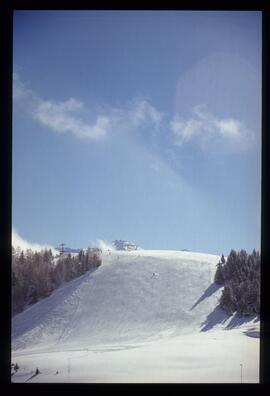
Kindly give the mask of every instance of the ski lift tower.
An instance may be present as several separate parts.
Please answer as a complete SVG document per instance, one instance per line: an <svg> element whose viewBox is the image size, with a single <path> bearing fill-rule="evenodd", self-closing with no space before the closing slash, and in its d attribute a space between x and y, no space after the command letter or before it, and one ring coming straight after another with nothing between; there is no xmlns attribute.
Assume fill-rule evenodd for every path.
<svg viewBox="0 0 270 396"><path fill-rule="evenodd" d="M65 243L61 243L60 246L60 254L61 256L64 252L64 247L66 244Z"/></svg>

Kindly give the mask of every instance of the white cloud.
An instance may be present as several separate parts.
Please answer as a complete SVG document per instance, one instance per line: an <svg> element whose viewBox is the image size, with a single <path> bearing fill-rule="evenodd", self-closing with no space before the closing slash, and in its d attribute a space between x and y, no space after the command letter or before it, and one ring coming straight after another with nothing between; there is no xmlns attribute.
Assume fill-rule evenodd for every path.
<svg viewBox="0 0 270 396"><path fill-rule="evenodd" d="M59 133L70 133L79 138L84 139L96 140L103 139L107 135L110 125L110 121L108 117L102 116L98 116L96 120L93 124L88 123L83 120L80 112L84 107L83 103L73 98L71 98L64 102L57 102L52 100L48 101L44 101L40 100L33 113L33 118L37 120L42 124Z"/></svg>
<svg viewBox="0 0 270 396"><path fill-rule="evenodd" d="M64 101L45 100L38 96L21 81L18 74L14 73L13 84L13 93L14 101L24 104L33 119L54 132L64 134L72 134L75 138L93 141L103 141L110 136L122 133L126 134L130 132L134 134L138 132L142 135L146 133L152 137L157 137L156 132L169 133L173 140L173 146L182 146L188 143L194 143L204 150L214 150L218 147L228 148L235 151L247 150L255 143L255 138L242 121L232 118L224 118L218 117L207 111L205 107L200 105L196 106L192 109L191 117L186 119L177 114L172 120L156 109L149 101L143 97L134 98L121 107L117 108L107 106L105 110L95 112L87 109L83 102L72 97ZM88 121L90 116L92 121Z"/></svg>
<svg viewBox="0 0 270 396"><path fill-rule="evenodd" d="M80 139L86 139L96 141L103 141L109 134L124 131L140 129L144 126L151 126L151 130L156 130L159 126L162 118L162 114L144 98L135 98L121 108L108 107L105 114L96 114L94 122L89 122L89 115L94 116L91 112L86 109L84 103L74 98L70 98L65 101L45 100L38 96L23 83L21 81L18 74L14 73L13 80L13 98L15 102L21 102L27 104L27 109L30 113L32 118L51 130L58 133L69 133Z"/></svg>
<svg viewBox="0 0 270 396"><path fill-rule="evenodd" d="M192 119L185 121L181 120L179 117L175 117L171 122L171 128L173 132L174 133L178 143L183 143L188 141L194 138L195 136L200 134L202 130L203 124L201 121L196 120Z"/></svg>
<svg viewBox="0 0 270 396"><path fill-rule="evenodd" d="M210 146L214 143L220 143L234 146L237 151L249 148L254 142L254 138L250 131L246 127L243 122L232 118L219 118L208 112L207 112L203 106L194 106L192 113L192 117L188 119L184 119L176 115L171 122L170 127L174 137L174 144L181 146L187 142L194 141L203 148L206 148Z"/></svg>
<svg viewBox="0 0 270 396"><path fill-rule="evenodd" d="M145 99L143 98L137 98L133 100L132 100L130 104L130 108L128 112L127 113L127 117L128 121L132 122L134 126L139 126L143 123L147 122L147 121L152 123L155 127L159 127L162 118L162 114Z"/></svg>
<svg viewBox="0 0 270 396"><path fill-rule="evenodd" d="M14 72L13 75L13 100L20 100L29 98L33 97L33 92L30 90L32 89L27 88L27 85L20 80L18 73Z"/></svg>
<svg viewBox="0 0 270 396"><path fill-rule="evenodd" d="M16 229L13 228L12 231L12 246L16 247L15 248L19 247L20 249L26 251L24 250L30 249L34 251L40 251L45 249L51 249L53 254L57 254L57 251L52 246L44 244L45 245L41 245L36 243L32 243L27 241L22 238L16 230Z"/></svg>
<svg viewBox="0 0 270 396"><path fill-rule="evenodd" d="M244 133L243 126L239 121L231 119L224 119L222 120L217 120L216 119L215 124L220 135L231 139L240 139L242 138Z"/></svg>

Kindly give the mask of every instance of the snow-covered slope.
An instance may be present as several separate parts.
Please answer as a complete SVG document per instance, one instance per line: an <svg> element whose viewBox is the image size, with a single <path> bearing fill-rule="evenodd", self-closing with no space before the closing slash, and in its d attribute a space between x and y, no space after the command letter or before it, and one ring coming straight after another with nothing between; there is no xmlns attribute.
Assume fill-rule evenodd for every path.
<svg viewBox="0 0 270 396"><path fill-rule="evenodd" d="M112 350L141 345L150 345L157 341L161 347L163 342L172 342L166 347L171 348L186 339L186 344L192 346L193 341L201 343L196 335L202 335L208 330L233 326L233 322L217 306L221 289L213 282L218 256L188 252L170 251L119 251L103 253L103 265L93 272L89 272L58 289L50 296L14 317L12 324L12 342L13 356L29 356L33 353L87 350ZM189 349L189 354L193 352Z"/></svg>
<svg viewBox="0 0 270 396"><path fill-rule="evenodd" d="M62 344L83 345L117 342L121 340L139 340L150 337L158 337L163 331L182 333L200 329L200 325L217 304L218 287L212 283L218 257L184 252L148 251L138 252L113 252L103 255L103 265L93 273L88 273L58 289L49 297L41 301L14 318L12 327L13 333L13 349L38 345L58 345Z"/></svg>

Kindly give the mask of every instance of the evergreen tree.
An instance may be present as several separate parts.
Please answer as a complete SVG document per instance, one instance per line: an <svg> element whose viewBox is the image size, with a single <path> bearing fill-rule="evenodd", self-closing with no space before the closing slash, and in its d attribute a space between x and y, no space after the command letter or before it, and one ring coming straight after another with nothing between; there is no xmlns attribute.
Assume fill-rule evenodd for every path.
<svg viewBox="0 0 270 396"><path fill-rule="evenodd" d="M11 274L12 290L12 315L16 314L22 311L27 305L36 303L39 300L50 295L52 291L63 283L71 280L83 274L89 270L97 267L101 264L101 260L98 254L94 254L88 250L86 255L82 249L78 256L73 257L69 254L60 256L55 264L53 255L51 250L46 249L39 252L28 249L25 253L22 249L16 249L12 248L12 270Z"/></svg>
<svg viewBox="0 0 270 396"><path fill-rule="evenodd" d="M224 283L224 279L222 269L222 264L220 261L217 265L217 269L215 275L214 281L218 284L223 285Z"/></svg>
<svg viewBox="0 0 270 396"><path fill-rule="evenodd" d="M249 256L244 249L237 253L235 250L231 250L226 262L223 256L217 266L215 277L215 282L224 285L224 288L220 300L220 306L230 315L235 312L242 316L257 314L260 312L260 257L259 253L254 250Z"/></svg>

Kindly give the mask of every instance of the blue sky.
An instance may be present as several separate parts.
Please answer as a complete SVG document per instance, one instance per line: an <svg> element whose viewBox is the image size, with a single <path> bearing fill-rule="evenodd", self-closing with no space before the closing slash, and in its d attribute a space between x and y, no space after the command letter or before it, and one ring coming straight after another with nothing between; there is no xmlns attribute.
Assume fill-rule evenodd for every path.
<svg viewBox="0 0 270 396"><path fill-rule="evenodd" d="M63 242L72 247L84 247L95 244L98 238L110 242L115 239L127 239L147 249L185 249L226 255L231 248L249 250L260 247L261 117L261 16L259 12L107 11L16 11L14 17L13 60L13 227L25 241L55 246Z"/></svg>

